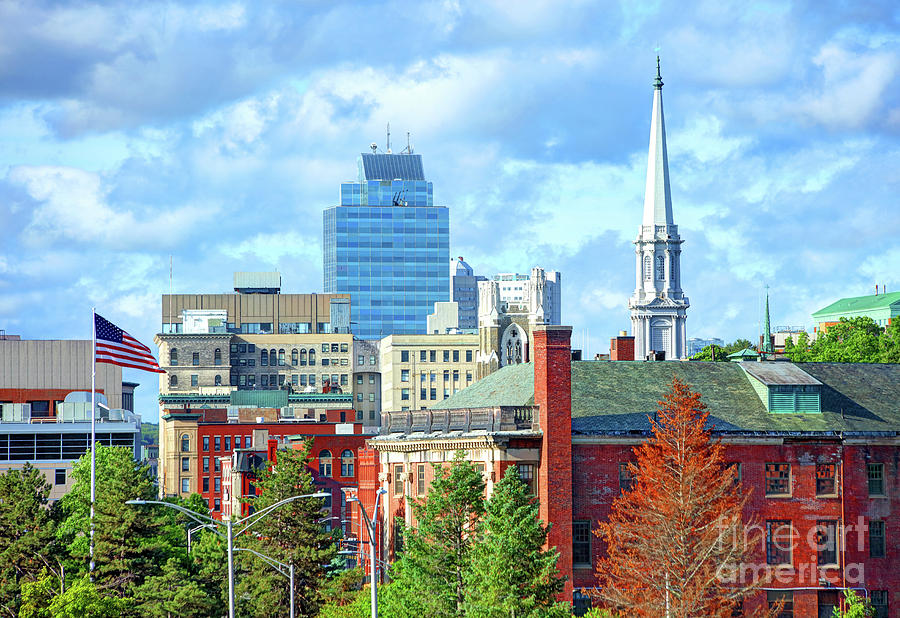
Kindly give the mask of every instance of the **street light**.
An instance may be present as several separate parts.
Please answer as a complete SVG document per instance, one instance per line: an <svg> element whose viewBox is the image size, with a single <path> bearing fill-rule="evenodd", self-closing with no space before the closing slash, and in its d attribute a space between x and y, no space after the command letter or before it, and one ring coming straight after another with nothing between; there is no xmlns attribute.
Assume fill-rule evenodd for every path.
<svg viewBox="0 0 900 618"><path fill-rule="evenodd" d="M191 553L191 538L194 533L204 528L211 528L215 533L215 527L210 524L203 524L192 528L188 528L187 533L187 553Z"/></svg>
<svg viewBox="0 0 900 618"><path fill-rule="evenodd" d="M229 618L234 618L235 614L234 579L234 564L233 557L234 551L233 538L246 532L254 525L275 509L294 500L305 498L324 498L331 495L325 492L297 495L280 501L260 511L236 521L229 519L224 523L176 504L161 501L149 500L128 500L125 504L136 505L159 505L174 509L187 515L199 524L207 525L222 526L226 527L226 533L228 564L229 603ZM235 532L233 527L245 524L241 529ZM215 533L222 537L221 531L216 529Z"/></svg>
<svg viewBox="0 0 900 618"><path fill-rule="evenodd" d="M356 497L349 498L347 502L357 502L360 508L363 520L366 524L369 534L370 556L370 575L371 605L371 618L377 618L378 614L377 601L377 581L376 577L377 569L376 558L375 527L377 519L377 514L380 497L388 492L382 488L376 491L376 496L372 519L369 519L362 502Z"/></svg>
<svg viewBox="0 0 900 618"><path fill-rule="evenodd" d="M252 549L246 548L235 548L234 551L246 551L255 555L265 562L281 574L289 578L290 593L290 601L289 612L290 618L294 618L295 614L294 569L293 563L286 565L271 557L260 553Z"/></svg>

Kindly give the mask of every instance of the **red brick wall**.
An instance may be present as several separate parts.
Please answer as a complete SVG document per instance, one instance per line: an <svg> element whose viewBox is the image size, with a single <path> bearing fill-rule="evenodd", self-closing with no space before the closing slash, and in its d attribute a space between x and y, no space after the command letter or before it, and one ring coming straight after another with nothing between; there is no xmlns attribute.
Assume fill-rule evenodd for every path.
<svg viewBox="0 0 900 618"><path fill-rule="evenodd" d="M611 338L610 349L610 361L634 361L635 351L634 337L622 336Z"/></svg>
<svg viewBox="0 0 900 618"><path fill-rule="evenodd" d="M55 417L55 401L64 401L66 396L70 393L79 389L30 389L0 388L0 402L17 403L27 403L33 401L49 401L50 415ZM104 390L98 388L96 392L102 394Z"/></svg>
<svg viewBox="0 0 900 618"><path fill-rule="evenodd" d="M538 469L538 496L540 503L539 517L545 522L553 522L548 537L548 546L557 548L559 555L558 566L560 573L568 577L562 598L572 601L572 480L573 476L571 432L571 327L538 326L533 333L535 344L534 364L535 404L539 406L540 426L543 433L541 448L542 457Z"/></svg>

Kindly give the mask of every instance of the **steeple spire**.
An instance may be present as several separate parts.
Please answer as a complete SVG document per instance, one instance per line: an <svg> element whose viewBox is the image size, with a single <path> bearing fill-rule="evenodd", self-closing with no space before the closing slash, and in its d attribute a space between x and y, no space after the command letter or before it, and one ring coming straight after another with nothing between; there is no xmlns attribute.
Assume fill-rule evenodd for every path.
<svg viewBox="0 0 900 618"><path fill-rule="evenodd" d="M662 226L674 224L672 210L667 153L664 116L661 91L663 85L659 63L659 56L657 56L657 75L655 79L650 133L650 137L643 217L642 226Z"/></svg>
<svg viewBox="0 0 900 618"><path fill-rule="evenodd" d="M769 303L768 286L767 286L764 331L761 349L760 351L765 354L772 354L773 352L771 341L770 313L769 308Z"/></svg>

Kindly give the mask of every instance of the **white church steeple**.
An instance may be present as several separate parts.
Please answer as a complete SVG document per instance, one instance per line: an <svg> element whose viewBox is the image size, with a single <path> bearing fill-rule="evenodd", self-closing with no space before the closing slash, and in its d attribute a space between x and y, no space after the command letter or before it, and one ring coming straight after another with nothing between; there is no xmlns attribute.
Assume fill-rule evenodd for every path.
<svg viewBox="0 0 900 618"><path fill-rule="evenodd" d="M665 359L685 358L686 352L686 310L689 306L689 300L682 292L680 278L681 239L673 219L662 96L663 83L657 56L657 74L654 85L647 173L642 224L635 243L636 263L636 289L629 302L632 322L632 334L635 338L635 354L638 359L646 358L650 352L665 352Z"/></svg>

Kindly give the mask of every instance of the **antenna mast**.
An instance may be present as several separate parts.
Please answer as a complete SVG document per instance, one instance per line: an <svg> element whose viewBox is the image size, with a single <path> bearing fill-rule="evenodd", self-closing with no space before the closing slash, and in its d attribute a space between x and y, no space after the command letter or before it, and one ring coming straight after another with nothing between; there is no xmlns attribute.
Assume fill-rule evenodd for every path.
<svg viewBox="0 0 900 618"><path fill-rule="evenodd" d="M386 152L391 155L390 136L390 124L388 121L387 126L387 148Z"/></svg>

